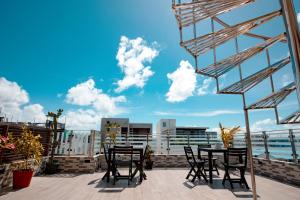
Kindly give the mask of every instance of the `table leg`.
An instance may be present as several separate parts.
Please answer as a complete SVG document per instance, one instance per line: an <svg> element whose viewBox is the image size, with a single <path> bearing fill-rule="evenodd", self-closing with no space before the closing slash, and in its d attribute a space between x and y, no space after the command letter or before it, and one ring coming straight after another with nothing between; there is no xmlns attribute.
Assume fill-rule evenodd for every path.
<svg viewBox="0 0 300 200"><path fill-rule="evenodd" d="M107 174L107 183L108 183L110 179L111 165L111 151L108 151L108 159Z"/></svg>
<svg viewBox="0 0 300 200"><path fill-rule="evenodd" d="M144 181L143 180L143 157L142 159L143 155L143 151L141 154L140 152L140 162L141 160L140 164L139 168L141 169L139 169L140 175L140 182Z"/></svg>
<svg viewBox="0 0 300 200"><path fill-rule="evenodd" d="M212 166L213 168L212 161L212 152L209 151L208 153L209 167L209 181L211 185L213 183L212 176Z"/></svg>

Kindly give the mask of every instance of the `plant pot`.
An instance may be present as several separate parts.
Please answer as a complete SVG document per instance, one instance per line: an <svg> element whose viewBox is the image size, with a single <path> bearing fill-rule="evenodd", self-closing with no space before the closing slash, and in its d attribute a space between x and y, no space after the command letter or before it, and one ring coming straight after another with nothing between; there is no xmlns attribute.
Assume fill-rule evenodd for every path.
<svg viewBox="0 0 300 200"><path fill-rule="evenodd" d="M46 167L45 172L47 174L54 174L58 172L58 170L59 164L57 163L46 163Z"/></svg>
<svg viewBox="0 0 300 200"><path fill-rule="evenodd" d="M153 161L146 161L145 168L146 169L152 169L153 167Z"/></svg>
<svg viewBox="0 0 300 200"><path fill-rule="evenodd" d="M30 185L33 174L33 170L31 169L27 170L19 170L13 171L13 188L16 189L20 189L28 187Z"/></svg>

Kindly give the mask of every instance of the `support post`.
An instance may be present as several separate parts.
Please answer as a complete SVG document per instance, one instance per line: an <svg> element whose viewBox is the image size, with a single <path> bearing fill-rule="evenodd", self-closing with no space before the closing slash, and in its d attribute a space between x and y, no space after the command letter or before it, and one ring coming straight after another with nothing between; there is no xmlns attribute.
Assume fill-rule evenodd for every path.
<svg viewBox="0 0 300 200"><path fill-rule="evenodd" d="M74 134L73 136L73 131L71 131L71 133L68 138L69 145L68 152L68 156L70 156L72 149L72 142L73 138Z"/></svg>
<svg viewBox="0 0 300 200"><path fill-rule="evenodd" d="M250 168L251 180L252 188L253 200L257 200L257 194L256 187L255 174L253 161L253 157L252 146L250 128L249 119L249 115L246 104L245 94L244 93L242 94L243 106L244 113L246 132L246 142L248 150L248 154L249 158ZM241 82L243 78L241 65L239 63L238 67L239 71L240 80ZM238 38L236 36L235 41L236 53L240 53L239 52Z"/></svg>
<svg viewBox="0 0 300 200"><path fill-rule="evenodd" d="M295 145L295 135L293 134L293 130L291 129L289 129L289 139L291 144L292 152L292 156L295 163L298 163L298 156Z"/></svg>
<svg viewBox="0 0 300 200"><path fill-rule="evenodd" d="M293 70L295 79L298 102L300 106L300 36L299 31L298 24L295 11L292 0L280 0L281 5L283 13L283 17L285 24L287 33L287 37L289 46L292 65Z"/></svg>
<svg viewBox="0 0 300 200"><path fill-rule="evenodd" d="M167 153L169 156L170 148L170 135L169 132L166 138L167 138Z"/></svg>
<svg viewBox="0 0 300 200"><path fill-rule="evenodd" d="M264 130L262 133L262 137L264 142L265 152L265 157L268 161L270 158L270 154L268 150L268 144L267 139L268 141L268 136Z"/></svg>
<svg viewBox="0 0 300 200"><path fill-rule="evenodd" d="M245 107L244 109L245 120L246 128L246 140L248 151L250 167L251 180L252 186L253 200L257 200L257 194L256 187L255 174L253 161L252 144L251 139L250 128L248 115L248 111ZM245 106L245 98L243 94L243 100Z"/></svg>
<svg viewBox="0 0 300 200"><path fill-rule="evenodd" d="M207 143L209 146L210 142L210 136L208 132L206 132L207 138Z"/></svg>

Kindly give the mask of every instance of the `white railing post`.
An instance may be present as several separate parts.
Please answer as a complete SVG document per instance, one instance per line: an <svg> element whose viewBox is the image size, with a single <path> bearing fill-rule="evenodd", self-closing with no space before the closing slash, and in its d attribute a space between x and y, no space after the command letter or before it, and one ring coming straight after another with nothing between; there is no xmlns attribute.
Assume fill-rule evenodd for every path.
<svg viewBox="0 0 300 200"><path fill-rule="evenodd" d="M268 136L264 130L262 133L263 142L264 142L265 153L265 157L268 161L270 158L270 154L268 150Z"/></svg>
<svg viewBox="0 0 300 200"><path fill-rule="evenodd" d="M206 132L207 139L207 143L209 146L210 142L210 136L208 132Z"/></svg>
<svg viewBox="0 0 300 200"><path fill-rule="evenodd" d="M295 142L295 135L293 134L293 130L291 129L289 129L289 137L288 135L291 144L292 152L292 156L295 163L298 163L298 155L296 151Z"/></svg>
<svg viewBox="0 0 300 200"><path fill-rule="evenodd" d="M158 154L162 154L161 147L161 133L156 133L156 144L157 152Z"/></svg>
<svg viewBox="0 0 300 200"><path fill-rule="evenodd" d="M167 137L167 153L169 156L170 148L170 135L168 132L166 139Z"/></svg>
<svg viewBox="0 0 300 200"><path fill-rule="evenodd" d="M74 134L73 136L73 131L71 131L71 133L68 137L69 146L68 149L68 156L70 156L72 149L72 142L73 138Z"/></svg>

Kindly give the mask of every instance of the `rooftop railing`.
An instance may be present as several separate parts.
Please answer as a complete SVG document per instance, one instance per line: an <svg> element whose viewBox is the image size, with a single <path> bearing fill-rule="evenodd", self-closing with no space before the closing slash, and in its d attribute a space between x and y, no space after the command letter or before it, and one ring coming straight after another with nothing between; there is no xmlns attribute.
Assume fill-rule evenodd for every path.
<svg viewBox="0 0 300 200"><path fill-rule="evenodd" d="M182 134L184 133L176 134L159 133L147 134L138 134L118 135L116 138L116 145L132 145L139 148L145 148L146 144L150 145L155 154L177 154L184 155L183 146L191 146L195 153L199 144L211 144L213 148L218 143L222 143L219 135L214 132L207 132L199 134ZM300 129L287 129L285 130L253 132L251 134L253 153L254 157L259 157L267 159L275 159L292 161L298 163L300 151ZM66 149L63 154L61 151L59 154L70 155L93 155L101 153L101 143L105 142L112 144L112 142L108 136L104 141L100 139L106 137L102 134L102 136L97 132L91 132L91 135L73 137L66 140L64 146L72 150L70 153ZM245 133L239 133L234 136L233 147L243 147L246 145L245 140ZM86 149L83 151L79 151L78 149ZM76 138L81 140L75 142ZM79 142L84 141L82 144ZM87 135L90 132L86 132Z"/></svg>

